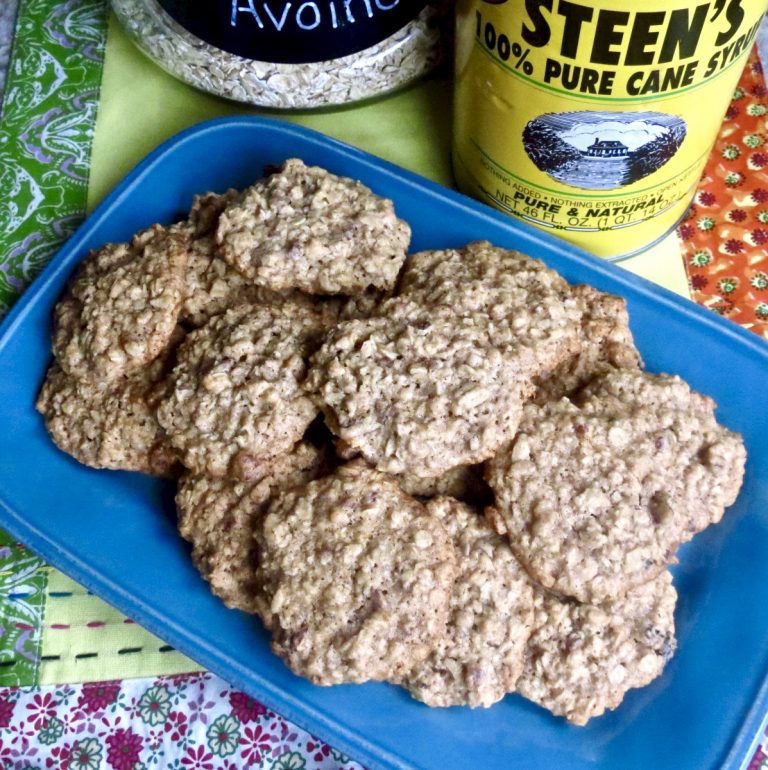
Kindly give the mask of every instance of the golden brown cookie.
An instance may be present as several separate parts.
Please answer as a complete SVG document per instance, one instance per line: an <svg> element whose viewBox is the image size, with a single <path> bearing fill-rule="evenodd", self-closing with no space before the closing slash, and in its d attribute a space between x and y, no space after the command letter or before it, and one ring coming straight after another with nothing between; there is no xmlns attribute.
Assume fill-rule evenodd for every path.
<svg viewBox="0 0 768 770"><path fill-rule="evenodd" d="M290 159L275 173L260 181L244 192L242 201L229 206L220 217L216 237L223 258L252 282L277 291L295 288L314 294L363 294L368 287L391 289L396 280L410 241L410 227L396 216L392 202L375 194L360 182L335 175L319 167L307 166L299 159Z"/></svg>
<svg viewBox="0 0 768 770"><path fill-rule="evenodd" d="M612 371L586 388L578 406L565 399L540 406L527 405L516 439L486 465L486 478L497 499L489 515L499 531L507 532L513 549L532 576L546 587L584 602L597 602L616 597L656 576L673 560L678 545L709 524L719 521L725 508L735 500L743 474L745 451L740 437L716 423L713 401L693 391L679 378L626 369Z"/></svg>
<svg viewBox="0 0 768 770"><path fill-rule="evenodd" d="M262 517L270 499L278 491L307 483L322 473L325 467L324 452L305 442L300 442L297 446L271 463L264 476L258 476L248 482L212 478L187 473L181 477L176 497L179 533L192 544L192 558L198 569L211 586L211 590L229 607L255 613L259 606L259 589L255 574L258 561L254 532Z"/></svg>
<svg viewBox="0 0 768 770"><path fill-rule="evenodd" d="M107 384L78 381L66 374L55 361L51 366L37 400L37 410L43 415L49 434L59 448L82 463L91 467L136 471L156 476L172 476L177 472L178 458L156 418L156 404L162 392L166 368L165 361L157 359L141 369Z"/></svg>
<svg viewBox="0 0 768 770"><path fill-rule="evenodd" d="M380 470L394 474L408 473L423 477L439 476L454 467L481 462L514 437L524 404L533 389L533 378L542 372L544 357L554 366L568 349L552 344L546 353L520 340L518 328L506 318L495 321L480 313L458 316L448 306L428 309L401 298L386 304L390 314L361 321L349 321L336 325L312 360L312 366L305 386L323 410L329 428L345 443L347 451L357 451Z"/></svg>
<svg viewBox="0 0 768 770"><path fill-rule="evenodd" d="M393 480L357 461L340 467L334 474L278 496L273 502L256 537L261 558L257 575L269 600L265 621L273 632L273 648L295 672L319 684L397 679L424 659L445 630L450 592L456 573L455 551L441 522L414 499L402 492Z"/></svg>
<svg viewBox="0 0 768 770"><path fill-rule="evenodd" d="M168 343L176 325L183 299L189 242L189 229L183 226L167 228L155 225L133 237L130 243L107 245L88 254L54 310L53 351L60 366L68 375L78 380L103 383L112 382L141 368L158 356Z"/></svg>
<svg viewBox="0 0 768 770"><path fill-rule="evenodd" d="M327 321L322 314L293 303L286 302L278 306L240 305L210 319L206 325L190 333L178 353L178 360L169 378L169 393L159 406L158 418L170 441L178 450L186 467L197 474L246 480L263 472L263 464L292 448L319 411L300 387L306 368L305 360L326 329Z"/></svg>
<svg viewBox="0 0 768 770"><path fill-rule="evenodd" d="M576 352L580 346L579 332L583 306L573 295L570 286L557 272L546 267L544 263L513 250L497 247L486 241L476 241L461 248L419 252L408 258L399 283L399 295L426 308L450 308L455 314L487 318L495 322L506 322L516 333L516 344L528 346L541 359L542 377L557 363ZM395 299L385 303L377 312L385 316L399 301Z"/></svg>
<svg viewBox="0 0 768 770"><path fill-rule="evenodd" d="M590 286L580 285L572 288L572 295L582 306L581 329L581 345L578 352L565 360L548 375L538 381L533 400L542 403L573 394L578 388L612 367L634 369L642 368L642 360L631 335L625 299L599 291Z"/></svg>
<svg viewBox="0 0 768 770"><path fill-rule="evenodd" d="M507 541L495 533L476 510L450 497L439 497L427 503L427 510L436 515L451 536L458 557L458 573L451 596L447 631L427 658L408 673L402 683L414 697L431 706L468 705L472 707L489 707L512 691L523 668L525 646L532 629L534 592L531 582L510 549Z"/></svg>
<svg viewBox="0 0 768 770"><path fill-rule="evenodd" d="M565 600L538 590L535 597L534 630L525 647L525 665L515 687L520 694L576 725L584 725L590 719L618 706L629 689L644 686L660 675L676 647L674 631L674 610L677 597L669 571L664 571L655 579L634 589L618 600L597 607Z"/></svg>

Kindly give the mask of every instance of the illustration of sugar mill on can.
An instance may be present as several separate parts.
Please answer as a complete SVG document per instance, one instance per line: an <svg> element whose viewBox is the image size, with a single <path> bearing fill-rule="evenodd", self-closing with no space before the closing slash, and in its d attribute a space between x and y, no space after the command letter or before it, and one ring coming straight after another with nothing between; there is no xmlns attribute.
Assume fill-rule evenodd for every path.
<svg viewBox="0 0 768 770"><path fill-rule="evenodd" d="M627 0L458 0L453 165L460 190L606 258L621 258L646 247L668 233L683 216L692 197L766 9L766 0L646 0L642 3Z"/></svg>

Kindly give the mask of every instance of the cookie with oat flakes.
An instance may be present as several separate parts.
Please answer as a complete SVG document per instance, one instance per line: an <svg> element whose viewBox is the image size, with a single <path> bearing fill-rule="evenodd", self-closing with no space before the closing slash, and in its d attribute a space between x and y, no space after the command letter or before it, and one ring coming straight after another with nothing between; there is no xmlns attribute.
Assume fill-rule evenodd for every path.
<svg viewBox="0 0 768 770"><path fill-rule="evenodd" d="M210 192L194 196L193 202L188 215L188 223L192 230L192 236L196 238L207 235L212 235L215 231L221 214L227 207L239 201L242 195L238 190L231 188L222 194Z"/></svg>
<svg viewBox="0 0 768 770"><path fill-rule="evenodd" d="M89 467L136 471L156 476L174 476L179 469L178 455L171 446L156 417L156 407L164 392L165 380L172 354L170 350L139 370L106 384L79 381L70 376L54 361L49 370L36 403L37 410L43 415L49 434L60 449Z"/></svg>
<svg viewBox="0 0 768 770"><path fill-rule="evenodd" d="M321 313L287 301L278 306L240 305L210 319L206 325L190 333L179 350L177 362L169 378L169 393L159 406L158 418L173 445L178 449L184 465L196 474L245 480L263 472L264 463L289 450L301 437L319 411L299 386L306 372L306 360L327 328L328 320Z"/></svg>
<svg viewBox="0 0 768 770"><path fill-rule="evenodd" d="M228 607L254 613L261 607L259 586L255 574L258 561L254 533L271 499L278 491L305 484L319 476L325 470L326 460L323 450L301 441L297 446L271 463L263 475L246 482L212 478L186 473L180 479L176 497L179 533L192 545L192 559L200 573L209 583L214 594L220 597Z"/></svg>
<svg viewBox="0 0 768 770"><path fill-rule="evenodd" d="M453 547L442 523L413 498L403 493L392 479L356 461L341 467L332 475L276 496L256 536L261 558L257 574L270 605L266 621L273 631L273 648L294 672L322 685L373 680L397 680L425 658L445 630L450 592L456 573L456 559Z"/></svg>
<svg viewBox="0 0 768 770"><path fill-rule="evenodd" d="M427 510L438 518L451 536L458 557L458 573L451 596L447 631L426 659L406 675L402 683L414 697L430 706L468 705L472 707L489 707L514 690L515 683L523 669L524 649L532 628L534 589L525 572L513 554L506 539L496 534L475 509L449 497L439 497L427 503Z"/></svg>
<svg viewBox="0 0 768 770"><path fill-rule="evenodd" d="M439 476L425 477L406 472L393 475L401 489L408 494L420 498L429 498L439 496L453 497L473 505L485 505L492 496L490 489L482 478L482 465L460 465L448 470ZM334 438L332 442L336 456L340 459L347 461L359 457L360 453L338 438Z"/></svg>
<svg viewBox="0 0 768 770"><path fill-rule="evenodd" d="M576 725L584 725L592 718L618 706L628 690L647 685L660 675L675 649L674 610L677 597L669 571L664 571L658 577L632 590L620 599L598 606L569 601L540 590L535 593L533 631L525 646L523 670L515 686L518 693Z"/></svg>
<svg viewBox="0 0 768 770"><path fill-rule="evenodd" d="M572 394L581 386L612 367L617 368L637 369L642 367L642 359L633 341L625 299L605 293L586 285L579 285L572 288L572 295L583 307L581 322L581 346L579 352L562 362L553 372L538 381L533 400L542 403Z"/></svg>
<svg viewBox="0 0 768 770"><path fill-rule="evenodd" d="M547 267L544 263L513 250L497 247L486 241L477 241L457 249L425 251L408 256L399 284L399 295L426 308L450 308L458 315L483 315L497 322L506 321L517 333L518 344L528 344L535 353L541 357L543 370L549 371L551 357L565 357L555 351L565 350L569 357L580 348L579 329L584 305L574 297L570 286L557 272ZM387 302L378 311L383 316L399 302L395 299Z"/></svg>
<svg viewBox="0 0 768 770"><path fill-rule="evenodd" d="M186 276L185 296L179 318L181 323L197 328L205 324L212 316L217 315L234 306L245 303L268 305L277 305L287 300L326 312L330 323L334 322L341 306L338 301L313 297L297 290L278 292L253 284L220 257L215 241L214 233L220 214L226 207L239 199L239 193L231 189L224 195L208 194L196 197L189 217L188 224L192 232Z"/></svg>
<svg viewBox="0 0 768 770"><path fill-rule="evenodd" d="M185 296L178 321L194 328L202 327L212 316L220 314L229 308L244 304L279 306L285 302L297 304L326 315L328 326L334 324L340 310L340 303L335 299L315 297L296 290L276 292L261 286L254 285L226 263L218 254L211 235L197 237L190 243Z"/></svg>
<svg viewBox="0 0 768 770"><path fill-rule="evenodd" d="M272 304L281 299L277 293L252 284L219 257L212 236L201 236L191 241L187 271L185 297L179 318L180 322L195 328L203 326L210 318L223 312L229 308L246 303L261 304Z"/></svg>
<svg viewBox="0 0 768 770"><path fill-rule="evenodd" d="M404 298L387 303L388 315L337 324L314 357L305 386L323 410L329 428L344 442L345 452L357 451L380 470L394 474L408 473L422 477L439 476L454 467L484 461L515 435L523 404L533 390L533 378L544 371L544 359L552 369L570 349L553 344L545 350L532 348L527 339L521 340L518 327L506 317L495 321L482 313L459 316L449 307L424 308Z"/></svg>
<svg viewBox="0 0 768 770"><path fill-rule="evenodd" d="M394 286L410 241L410 227L396 216L392 202L377 195L360 182L335 175L319 167L307 166L299 159L290 159L275 173L258 182L243 193L242 201L228 206L219 219L216 240L224 259L252 282L277 291L295 288L314 294L362 294L370 287L389 290Z"/></svg>
<svg viewBox="0 0 768 770"><path fill-rule="evenodd" d="M532 576L547 588L588 603L614 598L658 575L673 559L677 547L704 527L719 520L725 508L735 500L743 475L745 451L740 437L716 423L713 401L693 391L680 378L616 369L592 382L579 397L579 406L566 399L541 405L528 404L516 438L486 465L486 479L495 493L495 506L487 510L498 531L507 533L513 549Z"/></svg>
<svg viewBox="0 0 768 770"><path fill-rule="evenodd" d="M718 424L714 413L716 405L712 399L691 389L687 382L676 376L656 375L629 369L612 372L606 376L595 378L576 395L574 400L585 414L597 415L609 412L624 418L628 415L635 416L641 408L651 409L658 413L679 412L681 424L664 421L664 430L654 438L654 447L658 461L673 453L686 465L683 479L669 485L667 491L654 496L654 510L657 518L666 519L671 515L678 494L682 496L681 508L687 511L683 540L687 541L708 526L720 522L726 508L735 502L742 484L746 459L746 450L741 436Z"/></svg>
<svg viewBox="0 0 768 770"><path fill-rule="evenodd" d="M167 228L155 225L135 236L130 243L110 244L91 252L80 267L54 310L53 352L63 371L77 380L103 383L112 382L141 368L158 356L166 346L174 330L183 300L189 241L189 230L181 225Z"/></svg>

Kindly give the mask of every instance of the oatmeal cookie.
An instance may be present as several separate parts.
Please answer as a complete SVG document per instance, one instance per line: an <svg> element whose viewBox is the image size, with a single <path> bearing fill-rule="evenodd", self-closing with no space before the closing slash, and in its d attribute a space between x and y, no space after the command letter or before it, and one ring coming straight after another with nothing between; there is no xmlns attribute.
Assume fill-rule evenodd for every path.
<svg viewBox="0 0 768 770"><path fill-rule="evenodd" d="M581 334L582 344L578 353L562 362L552 373L539 381L533 399L538 403L554 400L571 394L590 380L612 367L618 368L639 369L643 364L631 334L625 299L599 291L590 286L580 285L572 288L572 294L582 305Z"/></svg>
<svg viewBox="0 0 768 770"><path fill-rule="evenodd" d="M179 533L192 544L192 557L194 564L211 586L212 591L229 607L257 613L260 596L255 575L257 560L254 531L262 516L270 499L277 491L308 483L321 474L325 466L324 451L302 441L294 449L274 461L263 475L246 482L212 478L188 473L181 477L176 497Z"/></svg>
<svg viewBox="0 0 768 770"><path fill-rule="evenodd" d="M492 492L482 477L482 465L459 465L438 476L422 477L407 472L393 475L402 491L415 497L428 498L439 496L452 497L471 504L482 505L492 498ZM334 452L339 459L347 461L359 457L360 453L352 448L341 439L333 438Z"/></svg>
<svg viewBox="0 0 768 770"><path fill-rule="evenodd" d="M189 242L188 227L165 228L156 225L136 235L130 243L107 245L89 254L54 310L53 351L62 369L77 380L95 382L112 382L139 369L156 358L166 346L174 330L184 296L184 282Z"/></svg>
<svg viewBox="0 0 768 770"><path fill-rule="evenodd" d="M429 498L439 496L449 496L471 504L482 505L492 498L492 492L482 477L482 465L459 465L438 476L423 477L407 472L393 475L401 489L408 494L416 497ZM351 447L341 439L334 438L332 442L336 456L342 460L348 461L360 456L359 452Z"/></svg>
<svg viewBox="0 0 768 770"><path fill-rule="evenodd" d="M188 224L192 232L186 275L185 296L179 317L179 321L195 328L202 326L213 316L222 313L228 308L244 303L269 304L276 294L260 287L255 287L219 256L214 237L220 215L225 208L239 200L240 195L235 189L221 195L209 193L196 196L189 214Z"/></svg>
<svg viewBox="0 0 768 770"><path fill-rule="evenodd" d="M295 288L314 294L362 294L369 286L387 290L393 287L406 254L410 238L410 226L397 218L391 201L376 195L360 182L335 175L319 167L307 166L299 159L290 159L276 172L244 192L242 201L228 207L220 217L216 236L223 258L251 281L277 291Z"/></svg>
<svg viewBox="0 0 768 770"><path fill-rule="evenodd" d="M284 292L277 292L251 283L224 261L218 254L211 236L202 236L192 241L189 248L189 258L186 276L186 290L179 321L195 328L203 326L212 317L220 314L229 308L244 304L278 306L286 302L301 305L308 309L317 311L327 316L328 326L334 325L341 307L338 301L330 299L320 299L296 290Z"/></svg>
<svg viewBox="0 0 768 770"><path fill-rule="evenodd" d="M273 629L273 648L293 670L318 684L398 679L425 658L445 630L451 589L456 573L456 554L444 527L423 505L401 491L393 480L357 461L341 467L332 475L276 497L256 535L261 557L257 575L270 604L265 622Z"/></svg>
<svg viewBox="0 0 768 770"><path fill-rule="evenodd" d="M219 216L226 206L240 199L238 191L230 190L224 195L208 194L196 197L188 222L192 233L186 277L185 298L178 321L193 327L199 327L205 324L211 317L239 304L279 305L287 300L321 312L326 317L329 326L336 322L343 305L341 299L316 297L297 290L278 292L253 284L221 258L213 236Z"/></svg>
<svg viewBox="0 0 768 770"><path fill-rule="evenodd" d="M178 361L169 378L169 394L159 406L158 417L171 442L180 451L184 465L196 474L246 480L263 471L263 463L289 450L300 438L318 411L298 384L305 374L305 360L328 325L323 315L294 303L284 302L279 307L241 305L213 318L203 327L190 333L178 353Z"/></svg>
<svg viewBox="0 0 768 770"><path fill-rule="evenodd" d="M278 305L287 300L328 313L329 325L335 322L342 305L338 300L322 300L299 291L276 292L262 286L255 285L222 259L215 242L214 233L220 214L228 206L240 199L239 193L233 189L223 195L209 194L196 197L189 216L188 225L192 232L186 276L185 295L179 318L180 322L195 328L202 326L213 316L221 313L231 307L242 304Z"/></svg>
<svg viewBox="0 0 768 770"><path fill-rule="evenodd" d="M508 542L493 531L476 510L447 496L429 501L426 508L439 519L450 534L457 552L459 570L451 597L447 632L427 658L407 674L402 683L414 697L432 706L468 705L472 707L489 707L512 691L523 668L523 655L533 622L533 586L510 549Z"/></svg>
<svg viewBox="0 0 768 770"><path fill-rule="evenodd" d="M486 465L486 478L495 494L495 507L487 512L499 531L507 531L513 549L533 577L547 588L589 603L618 596L659 574L672 560L679 544L722 516L724 508L734 502L743 474L745 455L742 439L716 423L712 401L694 392L679 378L627 370L614 370L587 387L578 406L565 399L540 406L527 405L516 439Z"/></svg>
<svg viewBox="0 0 768 770"><path fill-rule="evenodd" d="M201 236L191 241L186 279L185 297L179 318L180 322L195 328L201 327L212 317L220 314L230 307L251 302L255 304L273 304L272 299L278 296L275 292L253 285L218 256L212 236Z"/></svg>
<svg viewBox="0 0 768 770"><path fill-rule="evenodd" d="M173 476L178 467L178 459L156 418L156 405L163 391L166 363L158 359L141 369L107 384L79 381L66 374L55 361L51 366L37 400L36 409L43 415L49 434L60 449L89 467L136 471L156 476Z"/></svg>
<svg viewBox="0 0 768 770"><path fill-rule="evenodd" d="M535 599L534 630L526 645L523 671L515 686L518 693L574 724L583 725L590 719L618 706L629 689L644 686L659 676L675 649L674 614L676 595L669 572L665 571L653 580L632 590L620 600L601 606L596 606L567 601L538 590Z"/></svg>
<svg viewBox="0 0 768 770"><path fill-rule="evenodd" d="M358 451L379 470L394 474L408 473L423 477L439 476L454 467L483 461L514 436L522 411L522 405L533 389L532 377L541 372L540 356L527 344L520 344L517 331L507 320L494 321L483 315L458 316L448 307L429 309L398 299L397 312L388 316L342 323L330 332L320 350L314 355L306 386L323 410L330 429L345 442L346 449Z"/></svg>
<svg viewBox="0 0 768 770"><path fill-rule="evenodd" d="M507 321L517 333L518 344L528 344L541 358L544 371L549 372L553 357L559 361L577 352L580 343L578 334L584 305L573 296L570 286L558 273L546 267L544 263L515 251L494 246L486 241L472 242L463 248L421 252L408 257L399 285L399 295L428 308L446 307L461 315L484 315L495 321ZM380 311L381 316L397 303L397 299L384 304Z"/></svg>
<svg viewBox="0 0 768 770"><path fill-rule="evenodd" d="M716 405L712 399L695 391L681 378L625 370L595 379L578 394L577 403L586 415L600 415L607 411L625 418L634 418L640 409L649 408L658 413L679 412L680 416L677 422L666 416L663 429L657 434L653 443L657 463L669 453L683 458L684 477L653 496L655 515L663 520L671 515L686 512L683 540L687 541L711 524L719 523L726 508L735 502L742 484L746 459L746 453L742 437L717 424L714 412Z"/></svg>

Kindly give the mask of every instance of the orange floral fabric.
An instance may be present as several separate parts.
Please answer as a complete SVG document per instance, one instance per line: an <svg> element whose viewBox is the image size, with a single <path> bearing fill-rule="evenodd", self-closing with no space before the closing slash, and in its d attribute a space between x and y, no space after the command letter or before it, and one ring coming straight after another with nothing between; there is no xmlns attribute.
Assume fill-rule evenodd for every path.
<svg viewBox="0 0 768 770"><path fill-rule="evenodd" d="M754 49L735 93L689 212L678 229L692 297L697 302L768 339L768 90L760 62Z"/></svg>

